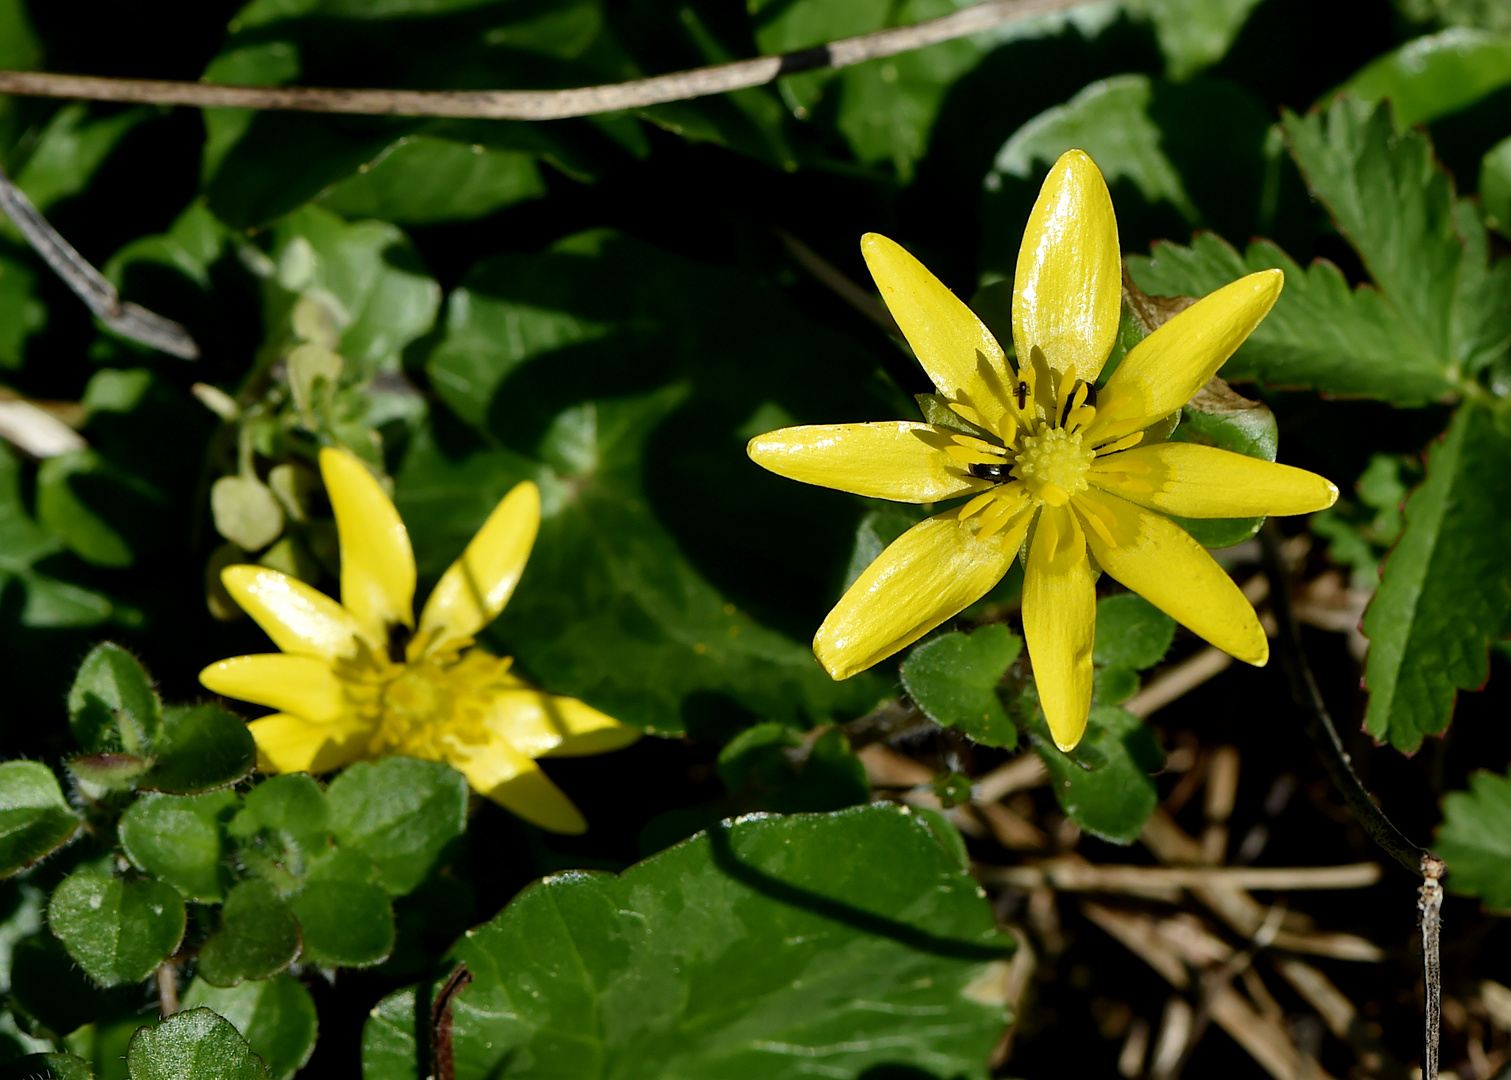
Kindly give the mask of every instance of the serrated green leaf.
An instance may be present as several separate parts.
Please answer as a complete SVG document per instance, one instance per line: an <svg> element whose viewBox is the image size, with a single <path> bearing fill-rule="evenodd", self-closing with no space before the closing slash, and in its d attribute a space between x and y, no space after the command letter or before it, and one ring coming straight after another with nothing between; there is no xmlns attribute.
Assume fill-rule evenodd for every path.
<svg viewBox="0 0 1511 1080"><path fill-rule="evenodd" d="M468 789L464 777L448 765L404 757L391 757L374 764L358 762L333 780L324 794L330 811L330 828L342 846L355 848L378 865L382 884L391 896L407 895L425 879L448 844L464 832Z"/></svg>
<svg viewBox="0 0 1511 1080"><path fill-rule="evenodd" d="M203 903L217 903L224 899L230 871L224 860L223 824L241 801L234 792L222 791L193 796L147 795L136 800L121 817L117 830L122 850L137 868L176 888L187 900Z"/></svg>
<svg viewBox="0 0 1511 1080"><path fill-rule="evenodd" d="M819 1054L828 1076L858 1077L874 1066L925 1069L932 1075L984 1079L986 1058L1005 1018L1002 998L987 989L1009 948L975 884L918 815L882 804L822 815L757 817L728 822L635 866L620 877L571 872L529 886L498 917L459 940L449 959L466 963L474 981L452 1003L457 1079L602 1076L785 1080L809 1075ZM364 1075L370 1080L397 1080L416 1071L414 992L404 991L380 1004L364 1035Z"/></svg>
<svg viewBox="0 0 1511 1080"><path fill-rule="evenodd" d="M1109 705L1093 705L1085 735L1071 755L1057 750L1041 719L1034 721L1034 745L1050 773L1052 790L1065 813L1085 830L1111 843L1130 844L1136 839L1159 800L1151 773L1160 767L1164 756L1152 733L1140 720L1123 710Z"/></svg>
<svg viewBox="0 0 1511 1080"><path fill-rule="evenodd" d="M1335 264L1319 260L1304 270L1271 242L1255 240L1242 255L1216 235L1202 234L1188 247L1163 242L1155 245L1150 256L1129 256L1125 263L1138 286L1151 295L1202 296L1253 271L1280 268L1287 282L1274 308L1221 370L1227 381L1257 380L1270 387L1309 387L1330 395L1374 397L1405 406L1426 404L1452 393L1455 385L1436 357L1413 341L1400 316L1378 290L1363 287L1352 290Z"/></svg>
<svg viewBox="0 0 1511 1080"><path fill-rule="evenodd" d="M934 638L915 648L899 668L904 689L919 707L938 724L959 729L975 741L985 745L1011 748L1017 745L1017 731L1003 707L995 689L1022 649L1023 640L999 623L967 633L953 632Z"/></svg>
<svg viewBox="0 0 1511 1080"><path fill-rule="evenodd" d="M1511 576L1504 553L1511 548L1511 522L1504 510L1511 502L1511 436L1491 411L1471 404L1460 409L1441 442L1431 447L1426 479L1405 504L1406 528L1384 564L1380 586L1361 624L1370 645L1363 682L1371 693L1364 727L1372 736L1407 752L1416 751L1425 736L1443 732L1450 719L1457 690L1478 688L1488 676L1488 643L1511 632Z"/></svg>
<svg viewBox="0 0 1511 1080"><path fill-rule="evenodd" d="M268 881L253 879L238 884L230 890L220 911L219 926L201 948L198 959L200 977L214 986L232 987L246 980L266 979L283 971L300 955L302 944L301 928L297 917Z"/></svg>
<svg viewBox="0 0 1511 1080"><path fill-rule="evenodd" d="M40 762L26 761L0 762L0 877L9 876L35 863L68 841L80 825L80 819L66 800L53 772Z"/></svg>
<svg viewBox="0 0 1511 1080"><path fill-rule="evenodd" d="M178 1013L151 1027L144 1027L131 1039L127 1059L131 1080L265 1080L263 1065L233 1025L207 1008L201 1007Z"/></svg>
<svg viewBox="0 0 1511 1080"><path fill-rule="evenodd" d="M814 419L845 401L867 401L871 361L743 273L688 262L634 241L600 231L568 238L539 256L500 255L476 268L451 298L444 335L429 358L428 371L437 395L486 441L457 444L431 430L417 435L396 478L396 500L421 553L421 575L439 575L505 493L518 481L532 478L543 491L542 527L518 590L484 638L550 691L571 694L627 723L665 733L697 728L723 738L756 715L801 727L871 707L884 689L874 674L836 683L816 664L808 644L776 632L741 610L743 596L769 604L774 587L813 607L812 626L823 617L813 598L836 586L817 568L813 544L826 544L839 562L856 514L855 506L759 472L730 433L774 400ZM707 579L699 567L718 564L728 568L724 589ZM759 386L748 376L757 366L765 373Z"/></svg>
<svg viewBox="0 0 1511 1080"><path fill-rule="evenodd" d="M116 750L140 756L153 754L162 726L162 708L147 671L131 653L111 642L102 642L94 647L81 663L68 694L67 705L72 732L79 745L91 753Z"/></svg>
<svg viewBox="0 0 1511 1080"><path fill-rule="evenodd" d="M137 982L145 978L178 947L184 935L187 917L182 899L171 886L154 880L126 880L89 873L75 873L64 879L54 891L48 905L48 924L76 962L101 986L108 987Z"/></svg>
<svg viewBox="0 0 1511 1080"><path fill-rule="evenodd" d="M171 706L164 710L162 728L156 745L156 764L138 781L141 788L176 794L191 794L228 786L249 776L256 765L256 745L247 725L240 719L217 705L202 704L194 706Z"/></svg>
<svg viewBox="0 0 1511 1080"><path fill-rule="evenodd" d="M1360 100L1372 102L1388 100L1392 103L1396 127L1401 131L1458 112L1511 83L1511 35L1466 27L1453 27L1434 34L1419 37L1373 60L1343 84L1340 91Z"/></svg>
<svg viewBox="0 0 1511 1080"><path fill-rule="evenodd" d="M1490 908L1511 910L1511 778L1480 770L1471 776L1469 791L1450 792L1443 800L1444 821L1438 830L1435 851L1446 860L1448 868L1447 886L1452 892L1478 897Z"/></svg>
<svg viewBox="0 0 1511 1080"><path fill-rule="evenodd" d="M318 1027L316 1008L308 990L297 980L287 975L279 975L269 979L245 982L234 988L216 988L198 978L190 985L182 1000L185 1008L206 1007L235 1026L247 1042L251 1050L260 1057L271 1080L288 1080L307 1062L314 1051Z"/></svg>

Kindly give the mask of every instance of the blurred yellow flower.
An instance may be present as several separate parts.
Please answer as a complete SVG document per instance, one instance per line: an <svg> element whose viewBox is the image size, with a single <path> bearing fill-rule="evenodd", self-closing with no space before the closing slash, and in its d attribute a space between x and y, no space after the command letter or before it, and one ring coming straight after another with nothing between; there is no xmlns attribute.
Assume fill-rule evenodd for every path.
<svg viewBox="0 0 1511 1080"><path fill-rule="evenodd" d="M413 613L416 567L406 528L392 503L367 468L348 452L326 449L320 452L320 467L335 515L340 544L342 603L281 572L254 565L231 565L221 575L228 591L283 652L228 658L201 671L201 683L217 693L280 710L250 723L263 771L329 772L356 760L398 754L447 762L464 774L472 788L535 825L560 833L582 833L587 824L575 806L541 770L535 758L594 754L620 748L638 739L639 732L574 699L537 691L509 671L511 661L472 647L475 635L502 611L521 575L537 534L540 514L539 490L527 481L510 490L430 595L416 627Z"/></svg>
<svg viewBox="0 0 1511 1080"><path fill-rule="evenodd" d="M1191 305L1129 351L1099 391L1095 385L1115 342L1121 315L1121 258L1112 203L1103 177L1086 153L1072 150L1052 167L1033 209L1017 260L1012 309L1016 370L978 317L902 247L875 233L862 238L863 255L889 309L946 404L972 433L911 421L810 426L778 430L750 440L751 459L779 475L872 497L922 504L968 495L968 501L920 523L894 542L862 573L822 624L813 651L834 679L849 678L916 640L990 591L1027 543L1022 605L1024 633L1042 706L1056 744L1068 751L1081 739L1090 709L1097 567L1226 652L1257 666L1268 659L1268 642L1251 605L1204 548L1165 516L1228 518L1308 513L1332 505L1337 487L1316 474L1202 445L1163 441L1163 424L1202 387L1267 314L1283 287L1279 269L1249 274Z"/></svg>

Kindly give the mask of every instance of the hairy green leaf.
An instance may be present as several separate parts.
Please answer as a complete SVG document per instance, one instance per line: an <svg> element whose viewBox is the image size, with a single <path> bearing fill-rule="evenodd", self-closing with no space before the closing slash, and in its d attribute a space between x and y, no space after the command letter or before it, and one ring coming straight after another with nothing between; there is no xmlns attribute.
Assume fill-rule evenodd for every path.
<svg viewBox="0 0 1511 1080"><path fill-rule="evenodd" d="M213 986L232 987L245 980L265 979L284 970L300 955L302 940L299 920L268 881L253 879L238 884L230 890L221 909L219 927L206 941L199 954L199 976Z"/></svg>
<svg viewBox="0 0 1511 1080"><path fill-rule="evenodd" d="M287 1080L308 1061L315 1048L318 1024L315 1004L308 990L297 980L287 975L279 975L269 979L244 982L233 988L217 988L198 978L191 984L182 999L184 1008L206 1007L235 1026L247 1042L251 1050L260 1057L271 1080Z"/></svg>
<svg viewBox="0 0 1511 1080"><path fill-rule="evenodd" d="M183 901L172 886L153 880L126 880L83 872L70 875L56 887L48 904L48 924L76 962L101 986L108 987L141 981L177 948L185 932L186 914Z"/></svg>
<svg viewBox="0 0 1511 1080"><path fill-rule="evenodd" d="M141 788L177 794L190 794L228 786L250 775L256 764L256 745L247 725L240 719L217 705L202 704L194 706L171 706L164 710L162 728L156 747L156 765L138 781Z"/></svg>
<svg viewBox="0 0 1511 1080"><path fill-rule="evenodd" d="M530 885L494 920L458 941L450 959L466 963L474 981L453 1000L457 1079L591 1076L783 1080L812 1075L812 1062L821 1056L827 1076L857 1077L874 1067L926 1069L932 1075L985 1078L985 1059L1004 1019L999 965L1009 949L975 884L920 817L887 804L829 814L747 818L723 824L615 876L576 872ZM398 1080L416 1069L415 991L402 991L378 1007L364 1037L364 1074L371 1080Z"/></svg>
<svg viewBox="0 0 1511 1080"><path fill-rule="evenodd" d="M67 704L71 728L76 740L89 753L118 750L135 755L153 754L162 726L162 707L146 670L132 654L111 642L103 642L93 648L81 663L68 694Z"/></svg>
<svg viewBox="0 0 1511 1080"><path fill-rule="evenodd" d="M1158 664L1164 657L1174 639L1175 621L1137 594L1123 593L1103 598L1097 602L1096 629L1093 659L1097 665L1142 670Z"/></svg>
<svg viewBox="0 0 1511 1080"><path fill-rule="evenodd" d="M136 800L121 817L117 830L122 850L137 868L175 887L188 900L203 903L217 903L224 899L230 871L224 860L223 823L241 802L233 792L222 791L190 796L148 795Z"/></svg>
<svg viewBox="0 0 1511 1080"><path fill-rule="evenodd" d="M177 1013L154 1026L145 1027L132 1037L126 1063L132 1080L265 1080L263 1065L233 1025L207 1008L201 1007Z"/></svg>
<svg viewBox="0 0 1511 1080"><path fill-rule="evenodd" d="M404 757L391 757L374 764L354 764L332 781L325 794L330 813L330 828L342 846L355 848L378 864L382 884L393 897L408 894L424 880L447 845L464 832L468 787L462 775L448 765Z"/></svg>
<svg viewBox="0 0 1511 1080"><path fill-rule="evenodd" d="M0 877L9 876L35 863L68 841L80 825L80 819L67 802L53 772L40 762L12 761L0 763Z"/></svg>

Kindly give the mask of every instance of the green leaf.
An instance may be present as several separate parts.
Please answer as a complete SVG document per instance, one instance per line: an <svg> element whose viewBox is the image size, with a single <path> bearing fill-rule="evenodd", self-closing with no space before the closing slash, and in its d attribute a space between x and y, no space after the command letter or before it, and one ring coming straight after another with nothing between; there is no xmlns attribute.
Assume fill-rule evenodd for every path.
<svg viewBox="0 0 1511 1080"><path fill-rule="evenodd" d="M1174 639L1175 621L1135 593L1123 593L1103 598L1097 602L1096 627L1093 660L1098 665L1144 670L1162 661Z"/></svg>
<svg viewBox="0 0 1511 1080"><path fill-rule="evenodd" d="M47 321L47 308L35 294L36 280L34 273L19 261L0 255L0 368L15 369L22 366L26 342L29 338L43 329Z"/></svg>
<svg viewBox="0 0 1511 1080"><path fill-rule="evenodd" d="M342 846L355 848L378 864L382 885L393 896L406 895L428 876L445 847L464 832L468 789L465 777L446 764L393 756L376 763L357 763L332 780L325 794L330 813L330 828Z"/></svg>
<svg viewBox="0 0 1511 1080"><path fill-rule="evenodd" d="M1221 59L1226 54L1253 10L1261 0L1131 0L1127 9L1136 18L1147 19L1152 23L1170 75L1174 79L1184 79Z"/></svg>
<svg viewBox="0 0 1511 1080"><path fill-rule="evenodd" d="M274 241L272 256L278 267L276 281L269 284L264 323L272 329L283 325L299 296L314 295L336 311L340 336L337 350L360 378L382 370L397 370L403 349L433 327L440 302L440 287L425 269L411 241L395 226L374 220L348 224L329 211L310 206L281 220L273 231Z"/></svg>
<svg viewBox="0 0 1511 1080"><path fill-rule="evenodd" d="M0 1068L0 1080L93 1080L93 1076L86 1061L70 1053L36 1053L21 1057Z"/></svg>
<svg viewBox="0 0 1511 1080"><path fill-rule="evenodd" d="M136 755L149 755L154 752L162 725L162 708L146 669L126 650L109 642L103 642L93 648L80 665L66 700L74 739L88 752L120 750Z"/></svg>
<svg viewBox="0 0 1511 1080"><path fill-rule="evenodd" d="M985 745L1011 748L1017 745L1017 733L998 696L997 686L1022 649L1023 641L1002 624L985 626L971 633L955 632L935 637L914 649L900 667L901 679L909 696L934 722L963 731L975 741Z"/></svg>
<svg viewBox="0 0 1511 1080"><path fill-rule="evenodd" d="M457 1079L597 1076L783 1080L811 1075L816 1058L830 1077L857 1077L872 1068L919 1069L940 1077L985 1078L987 1056L1004 1023L1001 962L1009 950L980 891L922 819L904 809L875 804L824 815L749 818L728 822L637 865L618 878L599 873L568 873L528 886L493 920L459 940L448 960L466 963L474 981L453 1000ZM402 990L379 1006L364 1034L364 1075L370 1080L397 1080L417 1072L415 992Z"/></svg>
<svg viewBox="0 0 1511 1080"><path fill-rule="evenodd" d="M21 469L13 450L0 443L0 589L13 580L23 589L24 597L19 615L20 625L28 627L92 626L109 619L113 612L113 603L103 594L55 578L59 561L70 561L58 539L31 518L22 495ZM51 572L46 574L36 568L45 564Z"/></svg>
<svg viewBox="0 0 1511 1080"><path fill-rule="evenodd" d="M0 877L9 876L35 863L68 841L80 825L80 820L65 798L53 772L40 762L26 761L0 762Z"/></svg>
<svg viewBox="0 0 1511 1080"><path fill-rule="evenodd" d="M241 719L212 703L193 706L171 706L164 710L161 734L158 739L156 764L138 783L143 788L177 794L191 794L231 785L250 775L256 764L256 746L249 729Z"/></svg>
<svg viewBox="0 0 1511 1080"><path fill-rule="evenodd" d="M141 107L114 112L102 117L91 117L92 107L83 103L72 103L58 110L37 138L24 164L13 173L16 184L37 208L44 213L59 201L83 191L93 176L126 135L154 113L152 109ZM10 232L14 227L7 221L4 228Z"/></svg>
<svg viewBox="0 0 1511 1080"><path fill-rule="evenodd" d="M89 979L54 935L44 930L21 938L11 952L9 1009L24 1030L37 1037L59 1040L79 1027L102 1019L134 1012L141 1004L141 989L134 985L106 991Z"/></svg>
<svg viewBox="0 0 1511 1080"><path fill-rule="evenodd" d="M251 1050L260 1057L271 1080L287 1080L310 1059L315 1047L318 1025L315 1004L308 991L299 981L287 975L279 975L269 979L245 982L235 988L217 988L197 978L183 996L184 1008L206 1007L232 1024L246 1040Z"/></svg>
<svg viewBox="0 0 1511 1080"><path fill-rule="evenodd" d="M230 871L224 860L222 825L241 801L234 792L222 791L193 796L147 795L136 800L119 819L118 836L123 852L137 868L176 888L186 900L202 903L217 903L224 899Z"/></svg>
<svg viewBox="0 0 1511 1080"><path fill-rule="evenodd" d="M733 793L753 789L763 809L779 812L828 811L869 801L870 787L863 764L851 751L844 733L836 727L819 736L802 756L804 741L800 732L776 722L766 722L744 730L721 751L718 761L719 776Z"/></svg>
<svg viewBox="0 0 1511 1080"><path fill-rule="evenodd" d="M1068 756L1056 748L1040 718L1034 722L1034 745L1048 769L1054 793L1065 813L1085 830L1111 843L1126 844L1134 842L1157 803L1157 791L1151 773L1160 767L1164 756L1152 733L1136 717L1111 705L1093 705L1084 738Z"/></svg>
<svg viewBox="0 0 1511 1080"><path fill-rule="evenodd" d="M1450 792L1443 800L1444 820L1437 833L1436 852L1446 860L1449 872L1446 885L1453 892L1477 897L1492 909L1511 910L1511 778L1480 770L1471 776L1469 791Z"/></svg>
<svg viewBox="0 0 1511 1080"><path fill-rule="evenodd" d="M199 954L199 975L213 986L232 987L245 980L266 979L284 970L300 955L302 940L299 920L268 881L253 879L238 884L230 890L221 909L219 927L206 941Z"/></svg>
<svg viewBox="0 0 1511 1080"><path fill-rule="evenodd" d="M1479 177L1478 188L1487 226L1496 229L1503 235L1511 235L1511 136L1494 145L1483 157Z"/></svg>
<svg viewBox="0 0 1511 1080"><path fill-rule="evenodd" d="M256 853L275 864L285 882L280 891L291 891L295 881L302 880L312 864L329 851L329 809L319 785L307 774L295 773L272 778L255 787L245 795L242 809L228 826L228 833L243 844L244 850Z"/></svg>
<svg viewBox="0 0 1511 1080"><path fill-rule="evenodd" d="M126 1060L132 1080L264 1080L264 1066L233 1025L207 1008L201 1007L177 1013L154 1026L142 1028L131 1040Z"/></svg>
<svg viewBox="0 0 1511 1080"><path fill-rule="evenodd" d="M390 145L369 165L319 198L320 205L348 218L370 217L406 225L462 220L485 216L515 203L540 197L547 192L533 155L511 150L492 150L480 144L469 145L421 135L402 138Z"/></svg>
<svg viewBox="0 0 1511 1080"><path fill-rule="evenodd" d="M1093 698L1102 704L1113 705L1119 704L1134 696L1140 688L1141 682L1137 670L1128 667L1104 666L1094 670Z"/></svg>
<svg viewBox="0 0 1511 1080"><path fill-rule="evenodd" d="M1118 198L1121 214L1158 212L1148 228L1156 235L1203 225L1231 234L1252 233L1261 202L1265 135L1272 122L1262 104L1240 85L1202 78L1183 85L1132 73L1093 82L1063 104L1049 108L1020 127L1000 149L984 181L986 226L985 259L990 269L1010 277L1014 271L1022 224L1046 170L1067 150L1080 147L1092 156L1114 191L1135 190L1143 205Z"/></svg>
<svg viewBox="0 0 1511 1080"><path fill-rule="evenodd" d="M439 576L512 485L529 478L542 488L543 518L528 569L504 613L483 636L540 685L579 698L629 724L664 733L696 728L722 739L757 716L801 727L868 708L884 693L880 678L867 674L837 684L816 664L807 641L837 583L826 575L814 545L825 545L838 564L851 535L858 505L760 472L733 433L771 404L796 407L799 421L868 406L874 362L843 338L806 319L782 297L738 271L691 263L614 234L598 232L568 238L541 255L503 255L477 266L450 299L445 329L426 366L436 394L477 434L458 438L450 416L417 435L396 477L396 500L414 539L422 576ZM800 605L802 644L745 613L745 602L772 608L773 589ZM724 567L716 583L704 569Z"/></svg>
<svg viewBox="0 0 1511 1080"><path fill-rule="evenodd" d="M164 494L140 476L121 467L90 447L46 459L37 470L37 520L69 549L86 562L107 568L122 568L132 566L153 540L149 524L168 506Z"/></svg>
<svg viewBox="0 0 1511 1080"><path fill-rule="evenodd" d="M1481 687L1488 674L1488 643L1511 633L1511 574L1504 554L1511 545L1511 520L1504 511L1511 502L1511 473L1504 465L1511 456L1511 437L1496 414L1473 404L1461 407L1442 440L1430 449L1426 479L1405 504L1406 528L1384 564L1380 587L1363 620L1362 629L1371 642L1363 681L1371 693L1364 726L1371 735L1406 752L1416 751L1425 736L1441 733L1450 721L1457 690Z"/></svg>
<svg viewBox="0 0 1511 1080"><path fill-rule="evenodd" d="M1392 103L1397 130L1404 130L1458 112L1511 83L1511 36L1465 27L1453 27L1435 34L1419 37L1373 60L1343 84L1340 91L1360 100L1372 102L1388 100Z"/></svg>
<svg viewBox="0 0 1511 1080"><path fill-rule="evenodd" d="M48 924L76 962L101 986L108 987L141 981L178 948L185 932L186 914L182 899L171 886L154 880L126 880L83 872L70 875L56 887L48 904Z"/></svg>
<svg viewBox="0 0 1511 1080"><path fill-rule="evenodd" d="M1264 403L1245 398L1231 390L1224 380L1214 376L1182 409L1181 422L1170 437L1171 441L1207 445L1271 462L1275 461L1278 448L1278 429L1273 412ZM1171 516L1173 520L1207 548L1229 547L1253 537L1263 523L1263 518L1231 519L1190 519Z"/></svg>
<svg viewBox="0 0 1511 1080"><path fill-rule="evenodd" d="M395 942L395 922L388 895L380 885L358 880L339 879L335 880L313 880L288 901L298 918L304 941L304 959L324 966L363 967L381 963L393 950Z"/></svg>

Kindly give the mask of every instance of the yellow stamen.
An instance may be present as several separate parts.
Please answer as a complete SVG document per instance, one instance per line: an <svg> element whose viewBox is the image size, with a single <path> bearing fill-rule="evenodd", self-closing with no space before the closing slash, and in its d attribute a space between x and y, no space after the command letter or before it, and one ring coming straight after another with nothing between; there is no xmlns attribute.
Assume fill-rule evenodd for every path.
<svg viewBox="0 0 1511 1080"><path fill-rule="evenodd" d="M1070 497L1069 493L1059 486L1051 482L1045 482L1040 487L1039 494L1041 499L1052 506L1059 507L1063 506L1068 502Z"/></svg>
<svg viewBox="0 0 1511 1080"><path fill-rule="evenodd" d="M1123 437L1111 443L1097 448L1094 452L1099 456L1116 453L1134 447L1142 441L1145 433L1141 430Z"/></svg>
<svg viewBox="0 0 1511 1080"><path fill-rule="evenodd" d="M982 493L974 497L962 506L958 514L959 520L965 520L980 512L997 498L997 490L993 489Z"/></svg>

